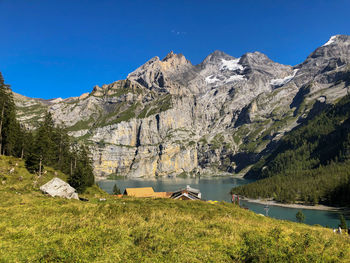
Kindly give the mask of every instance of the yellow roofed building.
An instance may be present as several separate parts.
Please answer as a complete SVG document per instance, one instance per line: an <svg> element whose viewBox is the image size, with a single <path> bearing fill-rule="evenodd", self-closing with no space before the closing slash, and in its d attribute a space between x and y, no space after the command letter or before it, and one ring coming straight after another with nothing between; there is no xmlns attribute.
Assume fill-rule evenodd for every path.
<svg viewBox="0 0 350 263"><path fill-rule="evenodd" d="M124 192L124 195L135 197L145 197L162 198L167 198L169 197L171 193L163 192L154 192L153 188L151 187L145 187L141 188L126 188Z"/></svg>

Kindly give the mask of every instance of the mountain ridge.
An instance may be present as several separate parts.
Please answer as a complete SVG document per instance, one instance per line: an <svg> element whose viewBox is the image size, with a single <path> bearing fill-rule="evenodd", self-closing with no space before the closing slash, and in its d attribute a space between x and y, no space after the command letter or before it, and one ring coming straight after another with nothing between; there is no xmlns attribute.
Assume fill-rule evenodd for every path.
<svg viewBox="0 0 350 263"><path fill-rule="evenodd" d="M350 36L334 36L328 44L318 48L303 62L293 67L276 63L260 52L246 53L239 58L235 58L221 51L215 51L207 56L201 63L194 65L181 54L170 53L161 60L156 56L129 74L126 79L96 87L88 94L62 100L41 101L33 99L15 98L20 113L19 120L33 129L45 110L49 110L57 124L64 125L76 139L88 144L92 150L96 175L102 178L115 173L132 177L188 174L239 173L247 169L274 146L284 134L304 121L310 112L316 114L323 105L330 104L347 94L350 57Z"/></svg>

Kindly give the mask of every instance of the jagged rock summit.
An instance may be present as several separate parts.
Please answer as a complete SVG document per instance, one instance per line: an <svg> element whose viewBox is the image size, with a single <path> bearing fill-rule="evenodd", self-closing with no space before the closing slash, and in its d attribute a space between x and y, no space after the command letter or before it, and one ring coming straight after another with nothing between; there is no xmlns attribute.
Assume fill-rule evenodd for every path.
<svg viewBox="0 0 350 263"><path fill-rule="evenodd" d="M92 92L78 97L61 100L45 101L18 96L14 96L20 115L19 120L30 128L34 128L42 116L44 111L49 110L57 123L63 123L75 138L88 144L92 151L96 176L105 178L109 173L133 177L148 177L187 174L243 173L254 163L274 149L284 134L299 125L325 107L345 95L350 84L350 36L337 35L310 54L303 63L295 66L283 65L273 61L260 52L247 53L238 58L233 57L221 51L215 51L209 55L199 65L193 65L181 54L170 53L161 61L157 56L151 59L128 75L126 79L95 87Z"/></svg>
<svg viewBox="0 0 350 263"><path fill-rule="evenodd" d="M174 88L178 83L183 84L185 80L182 79L192 71L194 71L194 66L181 54L175 54L171 51L162 61L157 57L155 57L145 63L145 64L138 68L127 76L128 80L137 82L141 85L148 89L153 90L157 92L169 92L171 93L176 92L176 86L173 92Z"/></svg>
<svg viewBox="0 0 350 263"><path fill-rule="evenodd" d="M65 182L59 178L56 177L51 180L45 184L40 187L40 190L44 193L49 195L53 197L58 197L70 199L75 199L79 200L78 194L77 194L75 189Z"/></svg>

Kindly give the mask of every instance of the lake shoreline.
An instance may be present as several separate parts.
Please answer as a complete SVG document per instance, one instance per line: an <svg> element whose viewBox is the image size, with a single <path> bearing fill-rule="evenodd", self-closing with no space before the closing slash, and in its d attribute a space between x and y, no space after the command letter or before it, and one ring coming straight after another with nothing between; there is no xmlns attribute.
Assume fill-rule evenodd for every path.
<svg viewBox="0 0 350 263"><path fill-rule="evenodd" d="M241 200L246 201L251 203L255 203L263 205L275 206L286 207L286 208L301 209L317 210L326 211L341 211L346 210L346 208L336 207L322 205L318 205L312 206L313 205L293 204L285 204L277 202L272 200L268 200L254 199L242 197Z"/></svg>
<svg viewBox="0 0 350 263"><path fill-rule="evenodd" d="M155 178L146 180L141 178L127 178L119 180L103 180L98 182L99 186L108 193L112 193L115 183L122 192L123 192L125 188L142 187L153 187L154 191L163 192L171 192L182 189L188 185L201 191L203 199L208 200L213 200L231 202L231 197L230 192L232 187L246 184L251 181L241 178L233 177L220 177L202 178L198 180L198 178ZM299 208L300 209L306 209L302 211L306 217L305 223L311 225L318 224L325 226L337 227L339 223L339 213L343 213L348 220L350 219L350 211L348 210L342 211L332 207L331 208L314 210L316 207L307 206L303 207L294 205L294 209L289 205L282 205L275 203L269 203L270 207L270 216L283 220L296 221L295 216ZM241 204L257 214L265 214L264 210L265 200L260 200L246 199L246 201L242 201ZM247 201L259 201L259 203L249 202Z"/></svg>
<svg viewBox="0 0 350 263"><path fill-rule="evenodd" d="M243 179L248 180L244 178L244 174L238 174L222 173L220 174L211 175L207 174L203 174L199 176L175 176L173 177L169 176L151 177L133 177L119 176L111 177L99 176L95 176L95 182L114 180L128 180L130 179L142 181L154 181L158 180L179 179L199 179L197 180L204 179L211 179L232 178Z"/></svg>

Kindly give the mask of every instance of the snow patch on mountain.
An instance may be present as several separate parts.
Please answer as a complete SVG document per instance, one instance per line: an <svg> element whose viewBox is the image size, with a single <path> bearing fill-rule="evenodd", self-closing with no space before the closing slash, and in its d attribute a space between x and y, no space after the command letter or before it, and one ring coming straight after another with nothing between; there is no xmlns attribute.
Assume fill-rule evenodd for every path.
<svg viewBox="0 0 350 263"><path fill-rule="evenodd" d="M244 75L232 75L234 76L230 76L227 80L226 78L225 83L227 83L237 81L241 81L246 79Z"/></svg>
<svg viewBox="0 0 350 263"><path fill-rule="evenodd" d="M212 84L217 82L221 80L216 77L218 76L212 75L211 75L207 77L206 76L205 80L208 84Z"/></svg>
<svg viewBox="0 0 350 263"><path fill-rule="evenodd" d="M247 78L243 75L240 75L236 74L238 75L233 75L229 77L226 77L222 75L211 75L205 78L206 83L211 84L217 83L220 84L225 84L231 82L242 81L246 79Z"/></svg>
<svg viewBox="0 0 350 263"><path fill-rule="evenodd" d="M244 68L243 66L239 64L239 62L240 58L236 59L230 60L221 59L222 64L220 68L220 70L224 70L227 69L232 71L236 70L240 69L238 70L243 70Z"/></svg>
<svg viewBox="0 0 350 263"><path fill-rule="evenodd" d="M335 42L336 36L332 36L328 41L329 42L327 42L322 46L327 46L333 44Z"/></svg>
<svg viewBox="0 0 350 263"><path fill-rule="evenodd" d="M270 85L275 86L282 86L286 84L292 80L295 76L298 70L299 69L295 69L293 72L293 74L286 77L282 79L273 79L270 81Z"/></svg>

